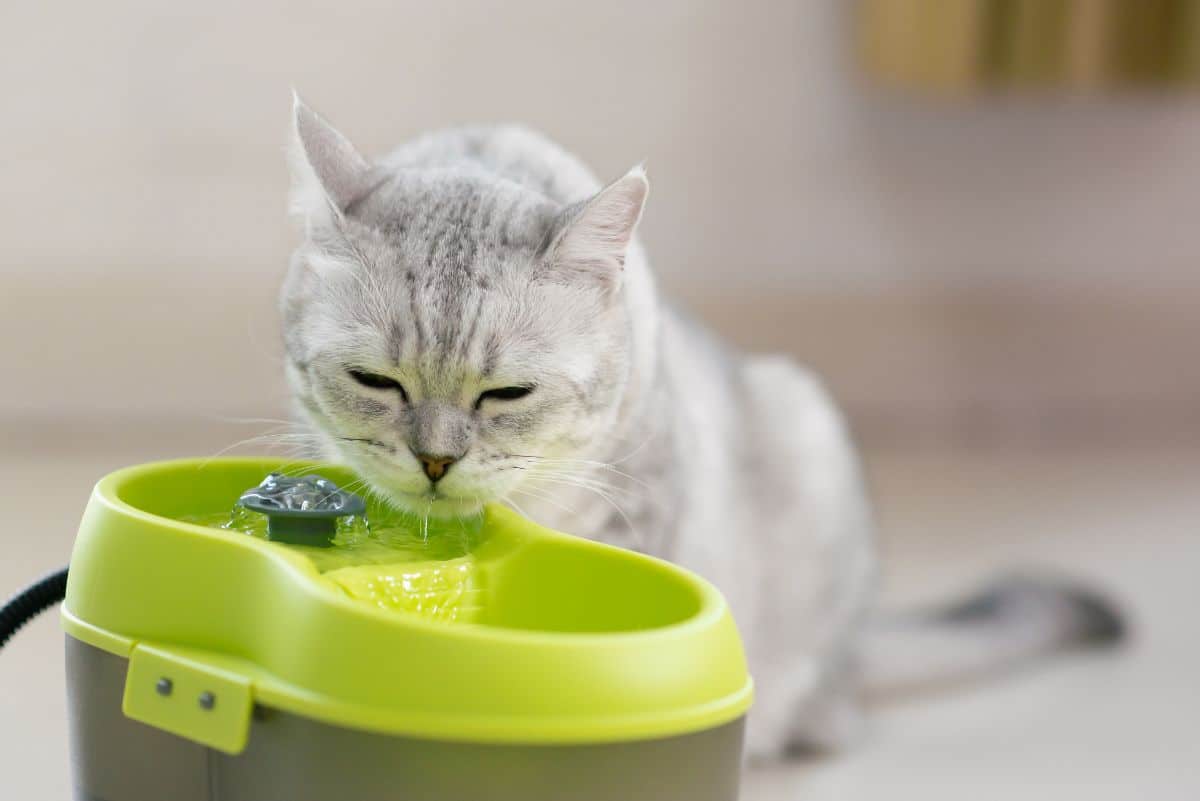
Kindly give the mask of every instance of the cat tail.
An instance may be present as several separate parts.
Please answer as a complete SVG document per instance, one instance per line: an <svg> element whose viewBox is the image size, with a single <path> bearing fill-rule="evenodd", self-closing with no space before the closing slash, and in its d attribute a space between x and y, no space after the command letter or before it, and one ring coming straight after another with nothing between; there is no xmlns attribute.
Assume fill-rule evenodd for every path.
<svg viewBox="0 0 1200 801"><path fill-rule="evenodd" d="M883 614L869 621L860 642L859 662L865 695L872 699L885 699L991 678L1064 650L1112 646L1126 638L1128 626L1116 603L1097 590L1070 581L1020 573L1000 579L968 597L936 607L896 614Z"/></svg>

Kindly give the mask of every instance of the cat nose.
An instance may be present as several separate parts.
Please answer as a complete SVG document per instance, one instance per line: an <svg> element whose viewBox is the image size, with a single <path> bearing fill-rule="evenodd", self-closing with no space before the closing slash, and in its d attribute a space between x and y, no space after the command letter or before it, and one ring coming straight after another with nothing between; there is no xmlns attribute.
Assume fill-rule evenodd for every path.
<svg viewBox="0 0 1200 801"><path fill-rule="evenodd" d="M455 457L431 455L420 453L415 454L420 462L425 473L431 482L436 482L442 478L451 466L457 460Z"/></svg>

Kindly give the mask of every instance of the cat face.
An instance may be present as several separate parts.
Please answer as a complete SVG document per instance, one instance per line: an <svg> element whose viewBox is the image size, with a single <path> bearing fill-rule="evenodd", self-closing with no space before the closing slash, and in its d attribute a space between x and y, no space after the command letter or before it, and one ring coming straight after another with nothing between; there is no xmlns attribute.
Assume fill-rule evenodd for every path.
<svg viewBox="0 0 1200 801"><path fill-rule="evenodd" d="M297 192L306 226L306 240L294 255L282 298L290 381L298 406L332 452L398 505L421 514L454 515L473 513L481 504L528 490L533 477L551 481L556 461L586 452L613 424L630 369L629 323L620 295L621 265L646 195L646 181L639 169L584 202L563 209L538 193L476 169L385 169L371 166L334 130L301 104L297 104Z"/></svg>
<svg viewBox="0 0 1200 801"><path fill-rule="evenodd" d="M398 254L389 254L387 261L312 268L314 259L297 268L307 273L308 290L293 302L289 351L297 356L289 370L296 397L313 426L324 434L337 455L400 505L421 512L463 515L485 502L507 496L550 460L580 453L610 426L626 378L628 345L614 307L599 294L523 279L515 269L484 279L464 278L448 293L443 274L404 270Z"/></svg>

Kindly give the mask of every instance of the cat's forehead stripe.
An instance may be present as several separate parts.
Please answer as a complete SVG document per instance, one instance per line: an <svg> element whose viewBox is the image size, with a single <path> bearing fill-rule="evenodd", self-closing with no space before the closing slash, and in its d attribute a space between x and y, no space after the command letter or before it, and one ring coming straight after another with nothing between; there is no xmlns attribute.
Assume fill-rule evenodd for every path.
<svg viewBox="0 0 1200 801"><path fill-rule="evenodd" d="M426 348L426 337L422 312L422 306L416 292L410 292L409 297L410 315L416 335L416 347L419 352L423 352Z"/></svg>
<svg viewBox="0 0 1200 801"><path fill-rule="evenodd" d="M483 299L481 292L475 301L474 310L470 317L470 322L465 326L459 328L465 332L458 347L458 354L460 358L465 361L469 355L470 349L477 332L483 306Z"/></svg>

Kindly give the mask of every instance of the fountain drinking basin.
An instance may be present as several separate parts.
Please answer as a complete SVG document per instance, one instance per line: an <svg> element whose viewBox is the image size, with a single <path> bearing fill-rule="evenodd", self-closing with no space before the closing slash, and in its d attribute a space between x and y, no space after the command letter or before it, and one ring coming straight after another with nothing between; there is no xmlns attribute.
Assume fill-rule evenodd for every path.
<svg viewBox="0 0 1200 801"><path fill-rule="evenodd" d="M705 580L663 561L545 529L502 507L487 507L478 519L428 522L406 517L368 498L364 511L346 498L337 523L268 521L237 501L269 474L318 475L342 488L355 488L357 478L341 466L262 459L213 459L157 463L120 470L99 481L85 512L73 554L62 618L66 636L76 801L264 801L521 799L729 801L737 797L743 722L753 693L735 623L722 596Z"/></svg>

